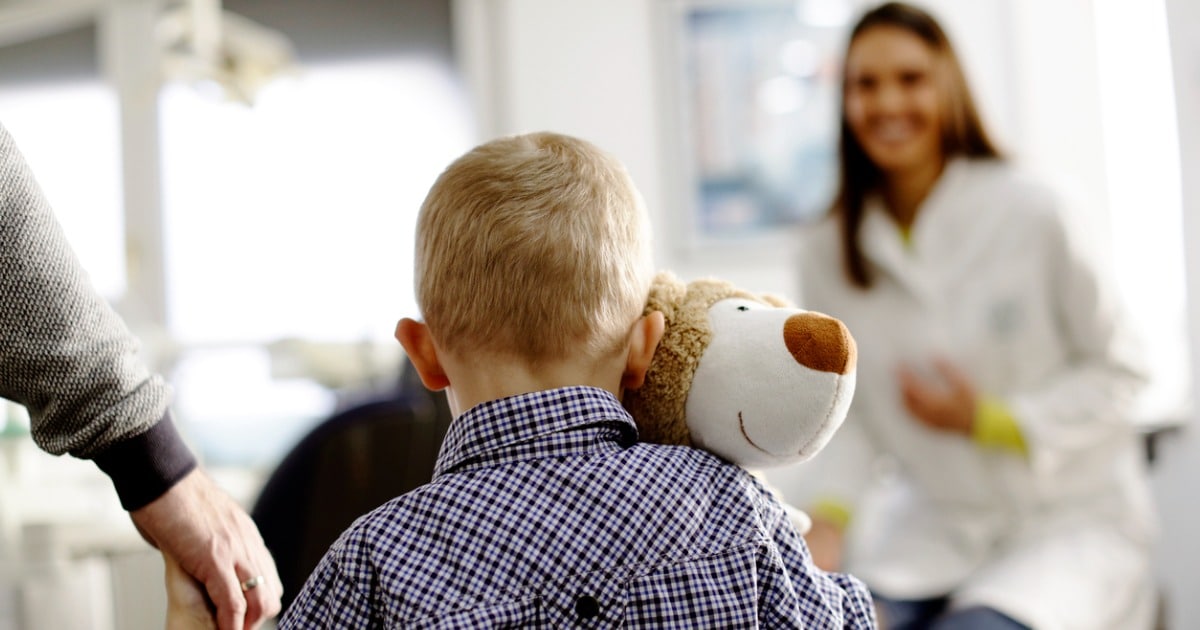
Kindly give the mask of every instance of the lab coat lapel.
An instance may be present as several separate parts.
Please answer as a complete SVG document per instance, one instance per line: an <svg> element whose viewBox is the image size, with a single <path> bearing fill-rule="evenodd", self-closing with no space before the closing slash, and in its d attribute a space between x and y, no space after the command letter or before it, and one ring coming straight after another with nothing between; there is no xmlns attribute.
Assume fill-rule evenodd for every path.
<svg viewBox="0 0 1200 630"><path fill-rule="evenodd" d="M883 206L880 198L872 196L866 201L860 237L864 252L882 272L891 276L924 304L936 304L937 299L943 299L963 276L972 274L976 258L984 253L988 240L997 233L997 222L1002 220L1002 213L992 212L988 206L999 202L991 197L1004 191L988 191L978 170L980 166L963 157L949 161L937 183L922 204L912 229L910 243L905 243L898 227Z"/></svg>
<svg viewBox="0 0 1200 630"><path fill-rule="evenodd" d="M981 178L976 165L965 158L958 158L948 162L938 183L923 204L912 232L912 247L917 258L924 262L924 269L930 280L930 290L944 292L951 291L962 279L978 270L975 260L986 252L988 240L997 234L1002 213L992 212L988 206L996 203L995 194L1003 191L989 192L986 186L981 186Z"/></svg>
<svg viewBox="0 0 1200 630"><path fill-rule="evenodd" d="M934 304L938 297L948 298L947 293L966 275L972 275L977 257L982 256L989 239L997 233L997 222L1004 220L1001 212L991 211L1004 191L989 191L978 171L985 164L975 164L962 157L948 162L934 188L924 200L912 228L911 243L907 244L879 198L873 197L866 202L862 230L863 251L878 267L925 304Z"/></svg>
<svg viewBox="0 0 1200 630"><path fill-rule="evenodd" d="M896 283L909 291L916 300L926 304L934 295L934 287L930 282L932 278L924 263L919 251L905 243L898 226L884 208L880 199L873 197L866 201L860 235L860 242L865 255L874 263L879 271L893 278Z"/></svg>

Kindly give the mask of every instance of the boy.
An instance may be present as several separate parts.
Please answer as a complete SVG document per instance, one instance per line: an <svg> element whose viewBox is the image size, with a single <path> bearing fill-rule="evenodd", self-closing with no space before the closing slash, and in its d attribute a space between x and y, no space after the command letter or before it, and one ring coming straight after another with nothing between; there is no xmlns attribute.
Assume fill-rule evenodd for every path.
<svg viewBox="0 0 1200 630"><path fill-rule="evenodd" d="M432 482L387 503L356 522L334 543L282 620L280 628L341 627L758 627L871 628L874 622L869 595L858 580L817 570L779 504L747 473L696 449L638 444L635 425L619 401L624 388L640 386L664 327L661 312L641 316L653 270L647 217L640 196L621 165L586 142L557 134L539 133L496 140L477 147L450 165L429 191L418 220L415 277L423 322L401 319L396 334L427 388L446 391L455 418L441 449Z"/></svg>

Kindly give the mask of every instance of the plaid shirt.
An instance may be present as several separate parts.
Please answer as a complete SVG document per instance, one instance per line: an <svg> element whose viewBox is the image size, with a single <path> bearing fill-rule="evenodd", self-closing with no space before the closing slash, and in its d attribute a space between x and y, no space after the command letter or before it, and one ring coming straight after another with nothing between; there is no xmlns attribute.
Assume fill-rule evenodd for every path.
<svg viewBox="0 0 1200 630"><path fill-rule="evenodd" d="M618 401L606 390L570 387L495 400L475 407L452 424L440 451L433 482L387 503L355 522L332 546L280 622L280 628L512 628L516 627L655 628L874 628L873 609L867 589L855 578L819 571L778 503L750 474L697 449L636 443L636 425Z"/></svg>

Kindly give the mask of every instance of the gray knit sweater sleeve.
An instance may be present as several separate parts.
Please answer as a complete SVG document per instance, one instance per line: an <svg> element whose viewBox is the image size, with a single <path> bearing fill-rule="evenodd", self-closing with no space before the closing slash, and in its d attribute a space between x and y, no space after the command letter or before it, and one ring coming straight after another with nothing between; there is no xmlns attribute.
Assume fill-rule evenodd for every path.
<svg viewBox="0 0 1200 630"><path fill-rule="evenodd" d="M112 477L124 505L131 510L155 498L196 464L177 434L168 415L169 388L161 378L149 373L138 357L139 344L110 306L97 294L69 246L42 193L9 133L0 125L0 396L24 405L30 413L33 438L47 452L93 459Z"/></svg>

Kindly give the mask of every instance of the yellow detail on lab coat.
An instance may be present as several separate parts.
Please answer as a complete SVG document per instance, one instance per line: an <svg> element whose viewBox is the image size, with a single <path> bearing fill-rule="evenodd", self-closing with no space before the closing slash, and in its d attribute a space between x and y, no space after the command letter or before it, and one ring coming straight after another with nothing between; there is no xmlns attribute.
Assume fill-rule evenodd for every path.
<svg viewBox="0 0 1200 630"><path fill-rule="evenodd" d="M1027 447L1019 425L1007 406L1000 400L984 397L977 406L972 434L973 440L981 446L1004 449L1024 456L1028 454Z"/></svg>
<svg viewBox="0 0 1200 630"><path fill-rule="evenodd" d="M822 497L816 501L809 510L812 516L823 519L835 525L840 529L845 530L852 518L852 509L850 505L844 501L831 497Z"/></svg>

